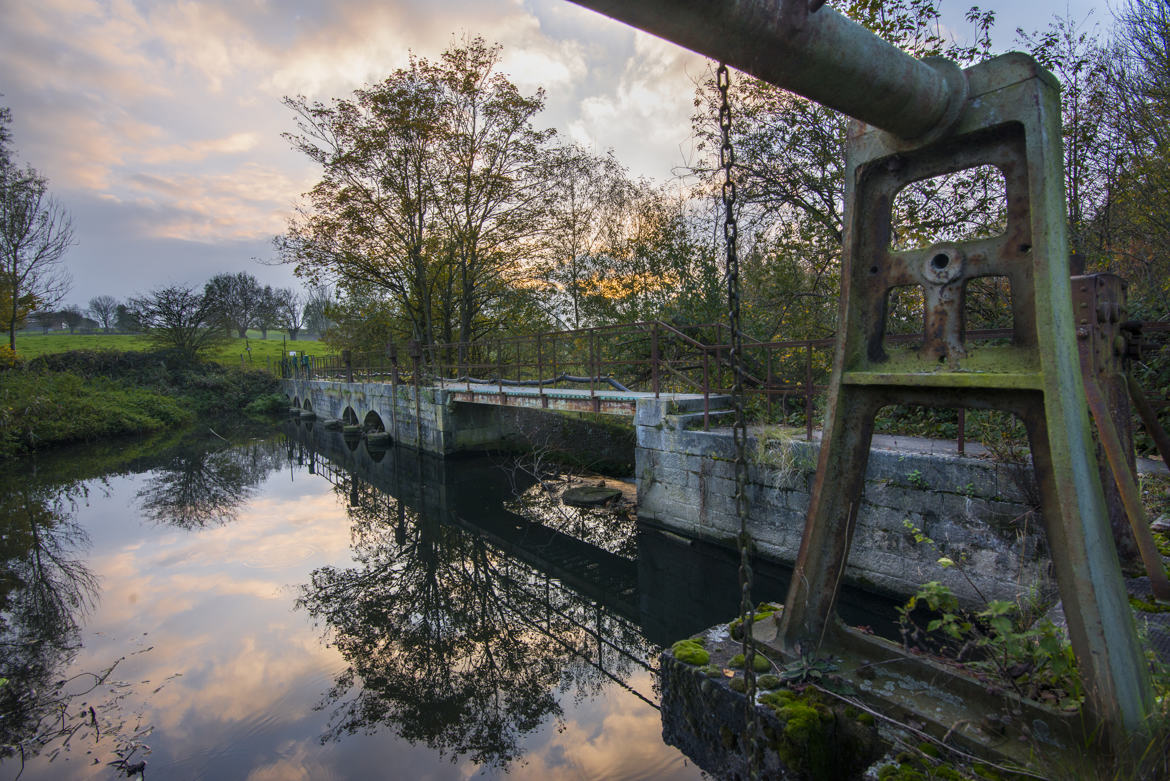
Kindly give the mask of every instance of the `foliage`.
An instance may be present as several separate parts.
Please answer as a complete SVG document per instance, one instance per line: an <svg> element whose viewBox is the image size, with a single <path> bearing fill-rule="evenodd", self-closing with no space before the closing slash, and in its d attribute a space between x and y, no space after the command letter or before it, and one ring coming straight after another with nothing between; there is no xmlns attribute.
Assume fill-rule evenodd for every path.
<svg viewBox="0 0 1170 781"><path fill-rule="evenodd" d="M85 379L76 373L29 370L12 370L5 373L4 382L0 384L0 457L8 457L22 451L66 442L156 430L189 421L192 415L175 399L161 393L134 387L128 384L104 378Z"/></svg>
<svg viewBox="0 0 1170 781"><path fill-rule="evenodd" d="M49 354L29 361L25 367L7 371L0 386L0 457L27 450L72 441L89 441L115 435L158 430L190 421L193 416L236 416L256 399L274 394L278 386L271 375L212 364L194 364L175 352L118 353L113 350Z"/></svg>
<svg viewBox="0 0 1170 781"><path fill-rule="evenodd" d="M1021 696L1068 708L1077 708L1083 695L1073 652L1065 633L1046 617L1037 620L1033 606L989 599L981 610L963 610L951 589L937 581L926 582L898 609L900 628L907 648L933 651L985 677L989 685L1013 690ZM916 541L938 551L937 544L909 522L904 521ZM963 562L940 555L939 566L962 570ZM926 616L925 626L919 623Z"/></svg>

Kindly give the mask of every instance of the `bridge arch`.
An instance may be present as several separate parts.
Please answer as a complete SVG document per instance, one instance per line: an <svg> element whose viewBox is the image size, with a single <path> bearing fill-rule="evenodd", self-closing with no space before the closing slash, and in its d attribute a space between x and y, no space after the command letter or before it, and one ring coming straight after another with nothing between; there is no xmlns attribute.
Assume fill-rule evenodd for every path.
<svg viewBox="0 0 1170 781"><path fill-rule="evenodd" d="M311 402L308 398L304 398L302 405L302 409L306 411L313 411L313 408Z"/></svg>
<svg viewBox="0 0 1170 781"><path fill-rule="evenodd" d="M383 432L386 430L383 420L376 411L372 410L367 413L363 422L363 430L367 432Z"/></svg>
<svg viewBox="0 0 1170 781"><path fill-rule="evenodd" d="M341 419L345 425L358 425L358 418L356 413L351 406L346 406L342 414Z"/></svg>
<svg viewBox="0 0 1170 781"><path fill-rule="evenodd" d="M294 397L291 406L293 407L300 408L301 404L300 398L298 397Z"/></svg>

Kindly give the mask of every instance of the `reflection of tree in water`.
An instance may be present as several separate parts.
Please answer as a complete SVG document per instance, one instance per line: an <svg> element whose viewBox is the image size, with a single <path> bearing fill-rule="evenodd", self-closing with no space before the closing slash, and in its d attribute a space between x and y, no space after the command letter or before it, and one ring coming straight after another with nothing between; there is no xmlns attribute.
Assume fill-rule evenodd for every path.
<svg viewBox="0 0 1170 781"><path fill-rule="evenodd" d="M235 521L239 507L252 497L256 489L271 471L281 468L287 459L284 445L276 437L265 441L253 440L245 444L209 449L205 443L195 442L172 451L162 463L155 468L138 494L144 514L155 521L188 529L227 524Z"/></svg>
<svg viewBox="0 0 1170 781"><path fill-rule="evenodd" d="M59 713L58 687L54 685L79 648L79 624L93 606L99 584L80 559L90 544L87 535L73 518L77 503L86 497L81 486L31 485L25 480L8 480L0 489L0 599L0 677L8 680L0 689L0 757L33 752L47 722Z"/></svg>
<svg viewBox="0 0 1170 781"><path fill-rule="evenodd" d="M563 476L557 476L555 480L546 480L533 485L506 504L507 509L535 522L585 541L605 550L631 560L637 558L636 519L632 508L574 507L563 504L561 494L571 482Z"/></svg>
<svg viewBox="0 0 1170 781"><path fill-rule="evenodd" d="M342 489L348 500L356 566L345 569L328 567L316 570L297 603L325 625L350 667L336 681L322 707L333 707L331 726L323 741L389 726L410 742L420 741L453 759L465 756L477 763L504 767L519 755L521 738L562 712L554 692L573 690L579 699L598 692L609 678L622 684L654 651L633 626L532 568L497 551L479 537L420 514L351 476Z"/></svg>

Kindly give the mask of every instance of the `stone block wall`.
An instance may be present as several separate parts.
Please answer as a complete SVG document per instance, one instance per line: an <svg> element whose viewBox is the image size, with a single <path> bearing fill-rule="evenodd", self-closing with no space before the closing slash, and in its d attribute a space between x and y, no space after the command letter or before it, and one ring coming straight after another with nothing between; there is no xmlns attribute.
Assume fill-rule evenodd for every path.
<svg viewBox="0 0 1170 781"><path fill-rule="evenodd" d="M964 602L973 605L992 599L1011 599L1036 587L1046 593L1053 587L1041 521L1028 502L1028 471L989 460L873 448L870 456L862 500L845 579L855 586L900 597L913 593L921 583L935 579L949 585ZM639 515L643 521L680 534L733 544L740 526L735 506L734 446L730 429L700 431L701 415L671 410L666 403L639 410L637 423L636 475L638 479ZM780 563L793 565L800 547L820 446L794 436L756 430L749 432L749 528L762 555ZM936 544L918 542L906 521ZM937 562L945 556L960 564L946 569Z"/></svg>
<svg viewBox="0 0 1170 781"><path fill-rule="evenodd" d="M303 409L310 408L321 419L343 419L346 409L351 409L360 423L364 423L369 412L377 413L385 429L396 443L440 455L483 448L499 442L511 434L507 421L495 408L485 405L452 403L448 391L429 387L418 388L418 402L416 406L414 386L405 384L351 383L336 381L283 379L281 383L285 393Z"/></svg>

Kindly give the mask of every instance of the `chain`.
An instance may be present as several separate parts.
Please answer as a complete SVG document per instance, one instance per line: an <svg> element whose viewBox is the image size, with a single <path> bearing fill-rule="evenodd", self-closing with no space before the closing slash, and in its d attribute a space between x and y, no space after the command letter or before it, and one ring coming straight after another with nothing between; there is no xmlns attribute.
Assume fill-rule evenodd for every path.
<svg viewBox="0 0 1170 781"><path fill-rule="evenodd" d="M749 777L756 780L760 775L759 723L755 700L756 684L753 627L755 611L751 595L753 575L751 564L752 540L747 529L748 506L747 501L746 425L743 398L743 348L740 324L740 285L737 249L737 224L735 214L736 186L732 175L736 157L731 142L732 117L728 94L730 79L728 67L721 62L717 71L717 85L720 95L719 123L721 134L720 161L724 176L722 187L722 202L724 209L724 234L726 253L725 281L728 293L728 313L731 335L731 360L734 374L732 401L734 413L733 436L735 451L735 504L739 522L738 548L740 557L739 582L741 593L740 608L746 691L745 742L749 756Z"/></svg>

